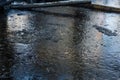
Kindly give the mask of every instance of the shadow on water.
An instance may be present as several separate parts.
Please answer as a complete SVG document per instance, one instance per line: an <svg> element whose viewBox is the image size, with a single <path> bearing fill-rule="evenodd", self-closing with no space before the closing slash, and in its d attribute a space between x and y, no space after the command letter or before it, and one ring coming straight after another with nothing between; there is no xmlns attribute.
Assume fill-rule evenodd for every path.
<svg viewBox="0 0 120 80"><path fill-rule="evenodd" d="M6 24L7 19L6 21L6 15L4 14L0 14L0 80L6 80L6 79L8 80L12 80L11 76L10 78L10 73L11 73L10 69L13 63L13 50L10 43L7 38L7 32L6 27L7 29L7 22Z"/></svg>
<svg viewBox="0 0 120 80"><path fill-rule="evenodd" d="M84 19L86 16L82 13L83 14L79 13L82 11L75 11L75 15L77 16L81 16L81 18L77 18L77 19L60 16L61 15L57 16L51 17L47 15L47 21L41 26L45 26L41 29L44 31L44 29L47 33L47 29L46 31L45 28L49 28L48 30L50 29L50 31L52 30L54 31L50 32L48 31L48 34L46 35L44 33L41 35L47 36L50 34L53 36L46 38L42 37L40 42L39 40L35 51L38 51L36 52L35 52L37 56L36 66L36 70L37 69L35 73L41 73L45 79L46 80L83 80L84 65L83 60L82 53L83 55L82 48L82 40L85 34L84 33L85 27L83 21L84 23ZM65 22L62 22L61 24L62 19L64 21L65 18ZM57 41L55 40L54 39L54 38L58 39ZM60 19L61 19L61 21L57 21ZM47 24L47 26L43 25L46 24ZM58 24L57 26L54 24ZM51 34L53 32L55 34ZM81 25L78 24L82 23L81 24ZM40 72L38 71L39 69L40 71ZM43 21L44 23L44 18ZM50 21L53 20L52 22ZM64 26L59 26L62 25Z"/></svg>
<svg viewBox="0 0 120 80"><path fill-rule="evenodd" d="M75 55L74 56L73 60L75 63L71 65L74 65L73 69L72 73L73 72L74 79L72 80L84 80L83 76L84 68L83 56L83 52L82 48L83 46L82 42L85 34L84 32L86 27L85 28L84 21L86 19L86 15L84 11L83 9L83 11L79 10L76 10L75 12L76 16L79 16L81 18L76 18L74 22L74 24L73 31L74 29L73 34L73 39L74 53L71 55Z"/></svg>
<svg viewBox="0 0 120 80"><path fill-rule="evenodd" d="M38 9L27 9L23 10L19 9L19 10L24 11L30 11L40 13L47 15L51 15L61 17L65 17L78 18L82 18L81 15L84 17L86 15L83 14L79 14L81 13L77 14L65 13L63 12L65 11L57 12L46 10L42 9L44 10ZM84 8L81 8L81 10L82 12ZM72 5L71 8L74 8ZM77 8L79 7L74 7ZM59 6L58 8L60 8ZM52 8L51 7L51 9L52 9Z"/></svg>
<svg viewBox="0 0 120 80"><path fill-rule="evenodd" d="M53 12L42 10L41 10L34 9L29 11L33 11L38 12L48 15L52 15L62 17L66 17L77 18L81 18L81 15L79 14L71 14L61 13ZM82 15L84 16L83 13Z"/></svg>

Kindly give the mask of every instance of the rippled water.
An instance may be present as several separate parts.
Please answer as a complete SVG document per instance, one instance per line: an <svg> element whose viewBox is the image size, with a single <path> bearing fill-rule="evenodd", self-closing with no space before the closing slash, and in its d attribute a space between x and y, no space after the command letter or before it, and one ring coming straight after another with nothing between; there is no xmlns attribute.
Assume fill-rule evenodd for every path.
<svg viewBox="0 0 120 80"><path fill-rule="evenodd" d="M22 11L16 10L10 10L7 15L0 14L0 80L5 80L3 79L12 80L120 80L120 39L119 35L120 29L119 24L120 26L120 15L113 13L107 13L89 10L88 9L68 7L59 7L57 8L43 9L39 12ZM107 31L116 32L117 36L109 36L102 32L97 30L93 25L96 25Z"/></svg>

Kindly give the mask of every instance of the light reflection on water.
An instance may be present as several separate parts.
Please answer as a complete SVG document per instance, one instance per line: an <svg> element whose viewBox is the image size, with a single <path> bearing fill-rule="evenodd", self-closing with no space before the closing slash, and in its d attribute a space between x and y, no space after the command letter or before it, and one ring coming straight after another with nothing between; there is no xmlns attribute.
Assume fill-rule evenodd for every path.
<svg viewBox="0 0 120 80"><path fill-rule="evenodd" d="M116 7L120 8L120 1L118 0L93 0L91 1L95 4L105 5L108 6Z"/></svg>
<svg viewBox="0 0 120 80"><path fill-rule="evenodd" d="M73 15L81 17L78 17L63 16L60 14L59 16L52 14L47 14L31 12L25 11L27 12L17 11L9 12L8 17L7 15L7 28L2 30L1 29L2 34L0 34L0 45L4 46L2 50L0 46L0 52L1 54L6 53L6 54L1 56L4 57L7 59L7 60L10 59L5 57L7 54L8 53L12 54L10 58L12 63L8 63L13 65L6 68L9 75L6 75L13 77L13 80L115 80L119 79L120 71L120 57L119 52L120 54L119 47L120 47L119 42L119 30L120 32L119 25L119 14L108 13L100 12L96 12L85 9L85 10L77 8L75 9L71 8L73 9L68 8L73 12ZM107 28L114 31L117 30L118 35L116 36L108 36L99 32L92 26L95 25L99 25L99 26ZM3 62L5 61L1 59L2 65L6 65L7 64ZM1 39L5 39L6 40L1 40ZM58 8L57 8L59 12L60 12ZM2 22L6 24L6 22ZM65 11L67 10L62 10Z"/></svg>
<svg viewBox="0 0 120 80"><path fill-rule="evenodd" d="M11 10L8 16L8 26L11 26L9 27L8 27L8 31L21 31L28 28L29 27L33 26L32 25L30 22L29 16L30 17L35 15L31 15L30 11L27 15L24 14L28 13L24 11L22 12L20 11L14 12L14 9L12 12Z"/></svg>

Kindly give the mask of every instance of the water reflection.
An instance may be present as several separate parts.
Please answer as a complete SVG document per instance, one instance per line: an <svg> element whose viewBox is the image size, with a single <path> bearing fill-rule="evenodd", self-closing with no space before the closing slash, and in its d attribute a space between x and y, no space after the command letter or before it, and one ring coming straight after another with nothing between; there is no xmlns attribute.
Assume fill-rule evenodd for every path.
<svg viewBox="0 0 120 80"><path fill-rule="evenodd" d="M27 19L20 15L21 16L14 14L14 16L11 12L8 17L8 24L9 40L13 43L14 47L14 51L15 51L14 55L15 59L14 64L12 68L13 75L12 75L15 80L33 80L31 79L38 80L82 80L82 67L83 65L82 60L82 56L76 53L79 52L76 48L75 44L77 44L74 41L78 42L77 41L82 38L77 38L76 34L82 34L82 31L81 33L76 29L74 28L79 25L77 24L76 23L76 17L75 19L70 17L56 16L47 15L40 13L36 14L32 13L30 14L28 19L27 20L28 23L25 22L25 20ZM19 30L19 26L22 24L17 23L17 27L16 24L10 24L16 22L17 19L17 22L21 22L22 19L24 22L22 23L27 25L24 27L23 25ZM77 10L76 14L80 15L78 11ZM25 17L28 16L29 12L28 12ZM11 15L13 15L12 19L14 20L11 20ZM82 21L83 18L82 17L80 21ZM24 33L22 34L22 36L20 32ZM14 27L14 29L11 28ZM34 35L33 36L33 37L30 36ZM33 26L28 26L31 25Z"/></svg>
<svg viewBox="0 0 120 80"><path fill-rule="evenodd" d="M74 8L70 7L64 8L60 7L62 8L56 8L57 11L54 11L55 8L49 9L51 10L46 9L45 13L43 12L35 12L12 10L8 13L7 20L6 20L6 17L2 18L0 26L0 33L1 31L0 38L0 78L3 79L3 75L4 73L4 77L8 78L12 77L13 79L14 80L115 80L119 80L120 70L120 63L119 46L120 48L119 41L119 30L120 32L119 25L119 14L115 14L109 13L99 12L86 9L78 8ZM116 31L118 35L116 36L108 36L100 32L93 27L93 25L97 25L108 29L114 31ZM3 27L1 26L6 26L6 21L7 21L7 27ZM64 12L64 10L66 15L62 15ZM61 10L63 11L61 15L61 11ZM55 14L53 13L57 13L57 15Z"/></svg>
<svg viewBox="0 0 120 80"><path fill-rule="evenodd" d="M103 5L116 7L120 7L120 1L118 0L92 0L93 3Z"/></svg>
<svg viewBox="0 0 120 80"><path fill-rule="evenodd" d="M34 18L30 19L35 15L33 14L32 16L30 12L22 12L18 11L18 12L11 11L10 13L9 11L8 18L8 26L7 30L9 34L8 35L8 39L12 42L14 51L15 51L14 54L14 64L11 69L12 72L11 75L13 78L13 80L32 80L34 75L34 67L35 69L34 64L35 60L34 59L35 57L34 52L34 48L32 48L32 44L33 45L35 44L33 43L35 40L31 38L35 38L36 37L34 33L34 28L33 24ZM12 24L15 23L17 24Z"/></svg>
<svg viewBox="0 0 120 80"><path fill-rule="evenodd" d="M118 69L119 64L119 60L118 58L119 54L115 52L119 52L119 36L113 37L112 35L111 37L107 35L101 33L93 29L93 25L95 24L100 25L100 26L108 29L114 32L115 30L118 34L120 33L116 31L120 29L118 28L119 20L119 15L117 14L106 13L98 12L90 12L89 16L90 20L85 23L88 28L85 30L88 31L86 35L87 35L87 36L84 41L85 41L84 43L86 48L85 52L88 48L89 52L87 52L83 55L88 55L83 57L85 58L82 59L87 59L85 61L86 68L85 68L87 72L87 76L85 77L86 79L84 80L88 79L93 80L91 79L100 80L104 79L113 80L119 79L119 67ZM89 72L90 69L90 74ZM96 34L96 38L95 36ZM109 76L111 77L108 77Z"/></svg>

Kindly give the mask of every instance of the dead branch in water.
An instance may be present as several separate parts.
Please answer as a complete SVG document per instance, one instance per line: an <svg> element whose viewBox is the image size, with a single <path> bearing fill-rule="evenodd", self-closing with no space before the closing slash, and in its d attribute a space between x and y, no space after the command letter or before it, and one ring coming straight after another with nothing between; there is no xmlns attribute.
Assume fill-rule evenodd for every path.
<svg viewBox="0 0 120 80"><path fill-rule="evenodd" d="M89 0L85 0L87 1L63 1L51 2L39 3L27 4L23 4L11 5L10 8L18 9L22 9L35 8L47 7L51 7L62 6L77 5L82 4L91 4L91 1Z"/></svg>

